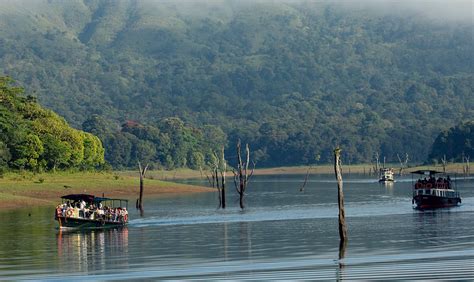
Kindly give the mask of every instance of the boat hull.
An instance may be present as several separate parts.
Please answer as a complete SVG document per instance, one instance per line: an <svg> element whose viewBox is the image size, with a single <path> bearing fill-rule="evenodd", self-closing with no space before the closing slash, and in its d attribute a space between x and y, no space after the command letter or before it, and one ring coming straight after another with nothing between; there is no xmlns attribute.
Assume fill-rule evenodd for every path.
<svg viewBox="0 0 474 282"><path fill-rule="evenodd" d="M392 179L380 179L379 182L382 183L391 183L396 182Z"/></svg>
<svg viewBox="0 0 474 282"><path fill-rule="evenodd" d="M79 218L67 217L60 216L55 218L59 222L59 227L63 229L91 229L114 228L126 226L127 222L118 221L96 220L87 219L83 218Z"/></svg>
<svg viewBox="0 0 474 282"><path fill-rule="evenodd" d="M417 195L413 197L413 201L416 205L416 208L421 209L431 209L442 208L458 206L461 202L461 198L459 197L443 197L432 195Z"/></svg>

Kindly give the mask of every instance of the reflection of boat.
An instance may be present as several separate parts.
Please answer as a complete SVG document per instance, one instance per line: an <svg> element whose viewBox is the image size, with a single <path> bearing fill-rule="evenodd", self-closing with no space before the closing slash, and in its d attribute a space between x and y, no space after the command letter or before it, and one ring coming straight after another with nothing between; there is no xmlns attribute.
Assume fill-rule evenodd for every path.
<svg viewBox="0 0 474 282"><path fill-rule="evenodd" d="M448 207L456 206L461 203L461 198L459 192L455 191L454 183L453 183L448 175L446 178L444 173L431 170L419 170L411 173L418 174L419 178L413 185L413 198L412 203L416 204L416 208L421 209L430 209ZM436 179L436 175L441 176Z"/></svg>
<svg viewBox="0 0 474 282"><path fill-rule="evenodd" d="M90 273L96 271L103 271L110 267L110 263L116 265L119 261L122 263L121 267L127 267L128 261L128 229L126 226L122 228L85 230L83 229L72 229L68 230L60 229L57 234L57 257L62 259L57 261L60 272L72 273L77 272Z"/></svg>
<svg viewBox="0 0 474 282"><path fill-rule="evenodd" d="M379 182L394 182L394 172L392 168L381 168L379 172Z"/></svg>
<svg viewBox="0 0 474 282"><path fill-rule="evenodd" d="M120 227L126 225L128 222L128 213L127 209L128 205L128 200L120 199L115 199L100 197L96 197L92 195L84 194L72 194L61 197L63 202L56 207L55 218L58 221L60 228L101 228ZM123 202L126 206L121 206Z"/></svg>

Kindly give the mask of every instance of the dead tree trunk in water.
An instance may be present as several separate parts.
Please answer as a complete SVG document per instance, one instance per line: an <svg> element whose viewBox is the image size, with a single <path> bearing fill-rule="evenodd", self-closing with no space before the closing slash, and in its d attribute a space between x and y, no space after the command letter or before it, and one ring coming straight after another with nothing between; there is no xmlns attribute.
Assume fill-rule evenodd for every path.
<svg viewBox="0 0 474 282"><path fill-rule="evenodd" d="M145 175L148 167L148 163L142 170L141 164L142 163L138 162L140 178L140 191L138 203L137 208L143 211L143 197L144 181Z"/></svg>
<svg viewBox="0 0 474 282"><path fill-rule="evenodd" d="M375 159L376 161L373 168L374 175L377 175L379 172L379 154L377 151L375 154Z"/></svg>
<svg viewBox="0 0 474 282"><path fill-rule="evenodd" d="M312 167L313 166L309 166L309 167L306 174L303 185L302 186L300 189L300 192L303 192L305 187L306 186L310 171Z"/></svg>
<svg viewBox="0 0 474 282"><path fill-rule="evenodd" d="M446 173L446 169L447 163L446 155L445 154L441 160L443 168L443 172Z"/></svg>
<svg viewBox="0 0 474 282"><path fill-rule="evenodd" d="M398 153L397 152L397 157L399 161L400 165L399 172L399 176L402 176L403 174L403 163Z"/></svg>
<svg viewBox="0 0 474 282"><path fill-rule="evenodd" d="M470 156L467 156L466 159L466 168L467 174L469 177L470 173Z"/></svg>
<svg viewBox="0 0 474 282"><path fill-rule="evenodd" d="M463 163L463 172L464 176L469 176L470 174L470 156L464 156L464 152L462 157Z"/></svg>
<svg viewBox="0 0 474 282"><path fill-rule="evenodd" d="M409 157L408 153L406 153L405 158L405 159L403 162L402 160L399 155L400 154L397 154L397 158L398 158L400 164L399 175L401 176L403 175L403 171L407 166L407 162L408 164Z"/></svg>
<svg viewBox="0 0 474 282"><path fill-rule="evenodd" d="M226 177L227 164L225 160L224 153L224 146L221 152L221 157L218 157L215 151L213 154L214 162L211 173L212 177L212 182L210 177L208 175L207 177L211 186L212 187L217 189L219 200L219 207L225 209L226 205L226 197L225 193Z"/></svg>
<svg viewBox="0 0 474 282"><path fill-rule="evenodd" d="M345 221L344 200L343 189L343 185L341 169L341 163L340 156L341 150L338 146L334 151L334 168L337 181L338 185L338 199L339 215L338 220L339 218L339 232L341 244L343 245L347 238L347 229Z"/></svg>
<svg viewBox="0 0 474 282"><path fill-rule="evenodd" d="M237 148L237 156L238 160L237 167L237 171L233 170L234 176L234 181L235 187L239 196L239 202L241 209L244 209L244 199L245 193L249 180L253 174L255 166L255 162L249 175L249 170L250 152L249 146L250 145L246 144L246 161L244 162L242 161L241 152L241 143L238 139Z"/></svg>
<svg viewBox="0 0 474 282"><path fill-rule="evenodd" d="M224 153L224 146L222 149L221 170L220 169L221 178L221 206L224 210L226 206L226 205L225 184L226 186L226 176L227 164L225 160Z"/></svg>

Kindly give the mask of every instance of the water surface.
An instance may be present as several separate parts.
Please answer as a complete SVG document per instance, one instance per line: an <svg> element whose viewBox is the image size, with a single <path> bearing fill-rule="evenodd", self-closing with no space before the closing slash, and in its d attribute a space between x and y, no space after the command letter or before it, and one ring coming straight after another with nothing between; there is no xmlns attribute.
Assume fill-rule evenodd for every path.
<svg viewBox="0 0 474 282"><path fill-rule="evenodd" d="M433 211L418 211L413 209L411 202L411 182L409 178L401 179L392 185L384 186L369 178L354 176L345 178L344 188L349 239L344 258L339 261L339 242L337 220L337 186L332 176L311 176L303 192L299 192L304 175L255 177L249 185L245 211L240 211L234 187L228 186L228 209L218 210L216 193L207 193L146 200L144 217L132 209L130 225L123 229L100 231L59 232L51 210L46 208L23 209L1 213L0 246L0 279L72 280L189 279L330 279L474 279L474 180L457 180L458 188L463 198L463 206Z"/></svg>

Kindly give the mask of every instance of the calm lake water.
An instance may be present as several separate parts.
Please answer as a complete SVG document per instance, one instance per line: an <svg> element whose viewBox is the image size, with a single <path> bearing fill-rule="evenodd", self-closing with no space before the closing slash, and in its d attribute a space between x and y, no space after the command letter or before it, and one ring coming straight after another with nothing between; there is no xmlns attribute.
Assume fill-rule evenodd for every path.
<svg viewBox="0 0 474 282"><path fill-rule="evenodd" d="M474 180L458 180L457 185L463 199L463 205L455 208L432 211L416 211L411 206L411 178L402 179L390 186L381 185L369 178L345 176L344 188L349 239L344 259L338 261L339 243L337 219L337 187L333 176L311 176L303 193L298 191L305 176L286 176L255 177L249 185L245 211L240 211L234 187L228 187L228 208L224 211L216 209L218 199L215 193L205 193L161 199L147 199L143 218L133 209L129 226L118 230L71 232L59 232L51 209L40 208L1 212L0 241L0 279L70 280L191 279L234 279L238 280L301 279L363 279L474 279Z"/></svg>

